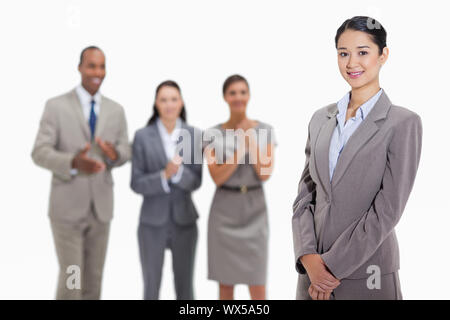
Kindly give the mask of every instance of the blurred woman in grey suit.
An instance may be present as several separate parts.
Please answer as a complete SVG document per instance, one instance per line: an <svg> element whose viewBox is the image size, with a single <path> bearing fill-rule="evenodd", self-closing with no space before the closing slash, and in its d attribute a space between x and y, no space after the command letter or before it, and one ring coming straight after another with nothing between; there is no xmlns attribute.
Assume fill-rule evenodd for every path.
<svg viewBox="0 0 450 320"><path fill-rule="evenodd" d="M352 88L342 99L315 112L309 124L305 167L298 186L298 194L293 206L294 213L292 221L296 267L299 274L297 292L297 299L402 299L398 272L399 266L399 250L394 228L400 219L413 186L420 159L422 135L421 119L417 114L405 108L393 105L379 83L379 71L386 61L389 53L386 43L386 32L380 23L371 18L358 16L345 21L337 31L335 39L340 73Z"/></svg>
<svg viewBox="0 0 450 320"><path fill-rule="evenodd" d="M197 238L197 226L196 221L198 214L191 198L191 192L200 187L202 178L202 168L201 155L196 154L201 148L201 131L186 124L186 113L179 86L174 81L166 81L157 86L153 114L146 127L141 129L136 132L133 145L131 188L144 197L141 209L138 236L144 283L144 299L158 299L165 248L169 248L172 253L173 268L175 285L177 299L189 300L194 298L192 281Z"/></svg>
<svg viewBox="0 0 450 320"><path fill-rule="evenodd" d="M240 75L233 75L226 80L223 86L223 95L230 108L230 117L225 123L221 123L205 131L205 140L210 138L215 141L210 145L214 148L205 148L209 171L213 180L217 186L211 207L208 223L208 278L219 282L220 299L233 299L233 290L235 284L248 284L252 299L266 299L265 287L267 267L268 225L267 211L264 192L262 186L272 173L275 139L272 126L266 123L247 118L246 110L250 95L248 81ZM235 136L238 140L235 145L234 141ZM245 142L239 139L245 138ZM232 134L227 136L227 132Z"/></svg>

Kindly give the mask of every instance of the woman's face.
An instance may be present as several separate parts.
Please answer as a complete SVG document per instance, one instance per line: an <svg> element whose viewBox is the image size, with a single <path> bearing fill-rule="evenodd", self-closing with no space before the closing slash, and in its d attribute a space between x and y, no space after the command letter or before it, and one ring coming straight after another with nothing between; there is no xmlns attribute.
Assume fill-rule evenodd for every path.
<svg viewBox="0 0 450 320"><path fill-rule="evenodd" d="M387 59L388 55L388 50L385 46L381 55L379 53L378 45L374 43L370 35L364 32L348 29L342 33L338 41L337 49L338 55L338 64L340 72L343 77L353 89L360 88L378 81L380 69Z"/></svg>
<svg viewBox="0 0 450 320"><path fill-rule="evenodd" d="M227 89L224 95L225 100L228 104L232 113L240 113L245 112L247 104L250 98L249 89L247 85L244 81L238 81L231 84Z"/></svg>
<svg viewBox="0 0 450 320"><path fill-rule="evenodd" d="M158 111L160 118L166 120L175 120L179 117L183 105L183 101L180 93L176 88L168 86L163 86L159 91L156 98L156 107Z"/></svg>

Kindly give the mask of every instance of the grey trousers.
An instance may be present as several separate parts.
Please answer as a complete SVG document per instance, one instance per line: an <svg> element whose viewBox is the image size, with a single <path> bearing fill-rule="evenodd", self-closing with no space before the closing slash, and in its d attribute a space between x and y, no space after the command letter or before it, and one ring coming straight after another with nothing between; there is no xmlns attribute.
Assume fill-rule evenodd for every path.
<svg viewBox="0 0 450 320"><path fill-rule="evenodd" d="M100 299L102 277L109 233L110 223L104 223L99 221L96 216L93 206L92 207L86 218L76 223L51 219L51 225L59 266L59 272L56 299L72 299L95 300ZM76 285L79 274L79 286Z"/></svg>
<svg viewBox="0 0 450 320"><path fill-rule="evenodd" d="M157 300L159 297L159 292L161 280L165 249L168 248L172 251L172 264L174 277L176 296L178 300L194 300L193 285L193 277L196 246L198 234L197 223L186 226L177 225L171 217L165 226L153 226L140 223L138 230L138 238L144 283L144 300Z"/></svg>
<svg viewBox="0 0 450 320"><path fill-rule="evenodd" d="M402 300L402 296L398 272L386 274L380 276L380 288L369 289L367 283L367 279L342 279L340 284L331 294L330 300ZM309 277L305 274L299 274L297 286L297 292L296 299L301 300L311 300L308 291L310 284Z"/></svg>

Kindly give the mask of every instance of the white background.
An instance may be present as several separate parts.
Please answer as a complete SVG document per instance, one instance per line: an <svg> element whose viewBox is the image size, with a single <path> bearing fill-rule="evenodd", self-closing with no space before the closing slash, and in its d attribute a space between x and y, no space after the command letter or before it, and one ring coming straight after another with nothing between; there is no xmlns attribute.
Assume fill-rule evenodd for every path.
<svg viewBox="0 0 450 320"><path fill-rule="evenodd" d="M401 253L400 277L404 299L449 299L450 279L447 275L450 261L449 158L448 103L449 43L448 1L242 1L105 1L31 1L2 1L0 5L1 48L0 53L1 123L2 150L0 160L0 299L54 299L58 268L47 212L50 182L50 173L33 165L30 155L45 101L75 87L80 81L77 66L81 48L94 44L102 48L107 56L107 76L100 91L125 106L131 140L136 130L144 126L150 115L157 84L166 79L176 80L181 86L187 109L189 123L203 129L227 120L229 112L221 94L222 83L230 74L239 73L248 78L252 95L248 108L248 116L274 125L278 141L274 174L265 186L269 212L270 228L268 278L268 299L294 299L297 278L294 266L291 225L292 206L303 165L308 121L315 110L340 98L350 89L338 72L334 39L335 31L345 19L357 15L370 15L379 20L387 30L390 56L381 73L381 85L394 103L411 109L422 117L424 130L422 159L413 192L397 229ZM105 267L102 298L107 299L141 299L143 291L137 241L137 225L141 198L129 189L130 168L129 164L115 170L115 210ZM203 185L193 196L200 214L195 274L195 294L197 299L217 299L217 283L207 280L206 239L207 219L214 186L205 166ZM160 298L174 299L171 255L167 250ZM249 295L245 286L237 286L237 299L247 299Z"/></svg>

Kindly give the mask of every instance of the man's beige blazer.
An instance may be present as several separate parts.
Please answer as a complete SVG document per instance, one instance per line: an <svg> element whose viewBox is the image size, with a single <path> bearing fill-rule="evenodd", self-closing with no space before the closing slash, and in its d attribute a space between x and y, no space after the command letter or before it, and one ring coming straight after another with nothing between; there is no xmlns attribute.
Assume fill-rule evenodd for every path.
<svg viewBox="0 0 450 320"><path fill-rule="evenodd" d="M123 107L102 95L100 109L96 125L95 136L114 144L119 156L115 162L108 161L95 141L91 141L90 129L82 111L81 104L75 90L48 100L40 122L40 126L32 152L32 159L38 165L49 170L53 173L51 184L49 207L49 216L53 219L68 221L78 221L88 214L92 202L100 221L109 222L113 215L113 181L110 169L122 165L131 158L131 148L128 138L127 125ZM79 173L71 176L71 163L73 158L89 141L92 145L88 155L93 158L105 162L107 169L102 172L90 175Z"/></svg>

